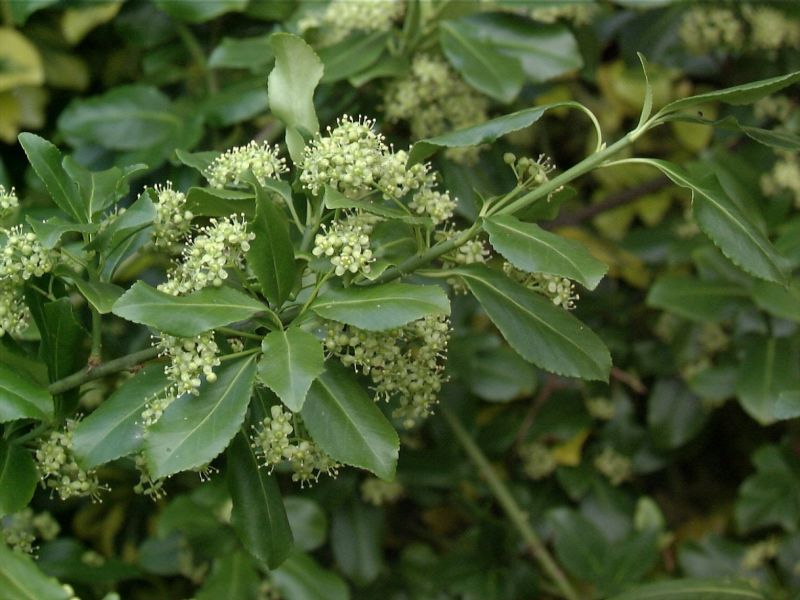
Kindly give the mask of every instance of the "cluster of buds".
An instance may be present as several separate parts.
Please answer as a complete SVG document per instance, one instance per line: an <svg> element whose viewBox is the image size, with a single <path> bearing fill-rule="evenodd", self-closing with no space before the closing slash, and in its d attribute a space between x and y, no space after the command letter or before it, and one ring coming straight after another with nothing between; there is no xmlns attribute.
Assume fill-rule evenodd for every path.
<svg viewBox="0 0 800 600"><path fill-rule="evenodd" d="M139 480L133 489L135 493L148 497L155 501L163 498L166 494L163 488L165 480L157 478L153 478L148 469L144 455L140 453L135 456L135 466L139 474Z"/></svg>
<svg viewBox="0 0 800 600"><path fill-rule="evenodd" d="M18 207L19 202L13 187L8 191L4 186L0 185L0 220L8 218Z"/></svg>
<svg viewBox="0 0 800 600"><path fill-rule="evenodd" d="M760 186L765 195L770 196L774 196L787 191L793 199L795 206L800 208L800 160L794 152L784 151L778 151L778 158L771 172L763 174L760 180Z"/></svg>
<svg viewBox="0 0 800 600"><path fill-rule="evenodd" d="M166 281L158 286L159 290L176 296L190 293L211 286L220 287L228 276L226 268L243 268L244 254L249 250L254 234L247 231L244 216L233 215L219 220L211 218L210 225L201 228L198 234L183 251L181 262L171 270Z"/></svg>
<svg viewBox="0 0 800 600"><path fill-rule="evenodd" d="M797 107L796 103L786 95L776 95L762 98L753 104L753 109L755 117L760 120L773 120L777 121L779 125L785 123L793 114Z"/></svg>
<svg viewBox="0 0 800 600"><path fill-rule="evenodd" d="M156 214L153 224L153 236L154 244L157 248L166 249L172 249L189 234L191 229L191 222L194 216L186 207L187 196L179 191L174 190L170 181L163 185L155 185L156 200L155 206Z"/></svg>
<svg viewBox="0 0 800 600"><path fill-rule="evenodd" d="M536 160L529 157L523 157L517 158L514 154L509 152L504 154L504 162L511 167L519 184L524 187L532 187L539 186L548 181L550 173L555 170L555 166L552 160L544 154L540 154Z"/></svg>
<svg viewBox="0 0 800 600"><path fill-rule="evenodd" d="M564 21L579 26L585 25L589 24L598 12L598 5L592 2L588 2L570 3L572 2L534 8L529 9L529 14L532 19L545 23L555 23L558 21Z"/></svg>
<svg viewBox="0 0 800 600"><path fill-rule="evenodd" d="M632 474L632 462L630 458L618 452L610 446L606 446L602 450L595 458L593 463L596 469L608 478L612 485L617 486L631 478Z"/></svg>
<svg viewBox="0 0 800 600"><path fill-rule="evenodd" d="M30 312L24 300L21 287L6 281L0 280L0 338L6 333L17 334L24 330L28 323L30 318Z"/></svg>
<svg viewBox="0 0 800 600"><path fill-rule="evenodd" d="M370 238L376 218L366 214L355 214L342 221L335 221L328 227L323 226L323 232L316 235L315 242L312 252L314 256L328 258L338 277L348 273L354 274L359 273L368 274L371 269L371 264L374 260L373 253L370 247Z"/></svg>
<svg viewBox="0 0 800 600"><path fill-rule="evenodd" d="M526 287L547 297L556 305L568 310L574 309L580 296L575 292L575 285L567 278L544 273L529 273L516 268L506 261L503 266L503 270L508 276Z"/></svg>
<svg viewBox="0 0 800 600"><path fill-rule="evenodd" d="M43 441L35 453L36 462L43 485L57 492L63 501L73 497L91 496L93 500L99 499L99 494L103 489L94 471L86 471L77 464L72 451L73 437L74 430L77 425L78 420L68 419L63 430L55 430Z"/></svg>
<svg viewBox="0 0 800 600"><path fill-rule="evenodd" d="M711 5L709 6L693 6L684 16L679 29L679 34L684 44L693 52L702 53L721 48L738 48L744 43L744 28L742 23L734 12L727 8Z"/></svg>
<svg viewBox="0 0 800 600"><path fill-rule="evenodd" d="M404 488L399 482L395 481L388 482L373 477L369 477L363 481L360 487L361 496L364 501L375 506L382 506L397 502L402 496L404 492Z"/></svg>
<svg viewBox="0 0 800 600"><path fill-rule="evenodd" d="M452 218L457 202L449 196L449 192L440 192L427 188L414 196L409 204L409 208L421 215L425 214L430 217L433 222L434 226L438 225Z"/></svg>
<svg viewBox="0 0 800 600"><path fill-rule="evenodd" d="M549 477L556 469L558 465L555 457L551 449L543 443L536 441L522 445L518 451L521 461L524 474L534 480L540 480Z"/></svg>
<svg viewBox="0 0 800 600"><path fill-rule="evenodd" d="M451 130L456 130L481 123L488 119L488 101L464 82L442 57L424 54L414 56L409 76L395 80L386 88L383 104L386 118L390 122L408 122L413 137L419 139L436 136ZM446 149L445 156L457 162L471 164L477 160L479 147L474 147Z"/></svg>
<svg viewBox="0 0 800 600"><path fill-rule="evenodd" d="M443 363L446 356L450 329L449 320L445 317L434 317L428 316L399 328L378 332L369 331L331 321L327 329L325 344L327 351L340 359L343 364L372 378L377 398L398 401L392 416L402 421L405 427L410 428L430 415L444 380Z"/></svg>
<svg viewBox="0 0 800 600"><path fill-rule="evenodd" d="M61 527L48 511L34 515L32 508L26 508L21 511L4 516L0 521L0 534L5 544L18 551L28 554L32 554L35 548L34 544L37 538L47 541L54 540L58 535Z"/></svg>
<svg viewBox="0 0 800 600"><path fill-rule="evenodd" d="M286 461L293 471L292 479L303 487L307 484L312 485L317 482L322 472L332 476L338 475L339 464L322 451L316 443L298 437L295 433L294 416L279 405L273 405L270 410L270 416L265 417L260 426L256 428L251 443L263 467L272 470L277 465Z"/></svg>
<svg viewBox="0 0 800 600"><path fill-rule="evenodd" d="M357 3L350 0L332 0L322 14L306 16L298 25L302 33L313 28L320 28L320 43L325 46L330 45L342 40L354 32L389 31L395 23L401 19L405 11L405 0L361 0Z"/></svg>
<svg viewBox="0 0 800 600"><path fill-rule="evenodd" d="M38 240L36 235L32 232L23 231L22 226L16 226L1 232L5 237L5 243L0 254L0 282L8 282L16 284L21 284L33 277L39 277L50 271L54 267L57 254L55 250L44 248Z"/></svg>
<svg viewBox="0 0 800 600"><path fill-rule="evenodd" d="M782 48L800 48L800 21L788 17L786 13L768 6L761 6L750 4L742 7L742 16L750 28L749 42L751 47L757 51L764 51L773 54Z"/></svg>
<svg viewBox="0 0 800 600"><path fill-rule="evenodd" d="M239 188L247 185L243 178L247 173L251 173L261 185L265 185L268 179L277 179L287 171L286 162L284 158L278 156L278 146L271 146L266 142L259 143L251 140L247 145L235 147L220 155L214 160L204 172L206 178L210 186L214 188L223 188L228 187Z"/></svg>
<svg viewBox="0 0 800 600"><path fill-rule="evenodd" d="M744 553L741 559L741 567L745 570L750 571L754 571L763 567L770 561L778 556L781 546L781 542L779 538L775 536L771 536L749 546Z"/></svg>
<svg viewBox="0 0 800 600"><path fill-rule="evenodd" d="M401 200L413 191L430 189L436 182L435 174L429 173L429 165L425 163L417 163L409 168L407 164L409 157L407 152L403 150L394 151L390 148L384 156L380 169L380 177L377 182L376 186L386 199Z"/></svg>

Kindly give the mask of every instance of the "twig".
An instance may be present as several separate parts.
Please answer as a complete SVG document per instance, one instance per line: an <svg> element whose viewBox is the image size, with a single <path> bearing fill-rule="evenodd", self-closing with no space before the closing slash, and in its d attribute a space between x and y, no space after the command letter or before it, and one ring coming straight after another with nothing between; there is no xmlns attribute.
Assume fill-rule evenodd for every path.
<svg viewBox="0 0 800 600"><path fill-rule="evenodd" d="M141 351L135 352L93 367L87 367L75 373L51 383L47 390L54 396L80 386L84 383L121 371L128 370L139 364L158 356L160 350L154 346Z"/></svg>
<svg viewBox="0 0 800 600"><path fill-rule="evenodd" d="M625 384L637 394L643 395L648 393L648 389L639 378L634 375L616 367L612 367L610 375L615 379Z"/></svg>

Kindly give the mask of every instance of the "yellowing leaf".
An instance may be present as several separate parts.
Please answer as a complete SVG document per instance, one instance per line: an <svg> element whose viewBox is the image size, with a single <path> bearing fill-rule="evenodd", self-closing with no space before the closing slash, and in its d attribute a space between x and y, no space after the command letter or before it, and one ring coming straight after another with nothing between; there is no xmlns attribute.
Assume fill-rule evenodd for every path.
<svg viewBox="0 0 800 600"><path fill-rule="evenodd" d="M2 27L0 31L0 91L6 91L16 87L28 85L33 86L42 84L44 80L44 71L40 54L34 45L24 36L13 29Z"/></svg>
<svg viewBox="0 0 800 600"><path fill-rule="evenodd" d="M672 204L672 199L674 195L674 189L669 188L644 197L633 204L637 214L642 221L647 225L652 227L660 223Z"/></svg>
<svg viewBox="0 0 800 600"><path fill-rule="evenodd" d="M558 465L563 466L577 466L581 463L582 448L591 431L584 429L567 441L552 448L551 453Z"/></svg>
<svg viewBox="0 0 800 600"><path fill-rule="evenodd" d="M20 109L16 97L10 92L0 92L0 140L6 143L13 143L19 130Z"/></svg>
<svg viewBox="0 0 800 600"><path fill-rule="evenodd" d="M643 262L633 254L622 249L617 245L597 237L579 227L566 227L555 231L560 235L580 242L585 245L595 258L609 266L608 277L621 278L634 287L645 288L650 280L650 274Z"/></svg>
<svg viewBox="0 0 800 600"><path fill-rule="evenodd" d="M714 128L704 124L700 124L684 122L672 122L670 125L676 137L682 146L692 153L695 154L707 148L714 134ZM711 120L716 120L718 111L715 105L703 105L701 108L703 118Z"/></svg>
<svg viewBox="0 0 800 600"><path fill-rule="evenodd" d="M90 78L89 70L85 62L82 58L66 52L54 50L43 50L45 76L47 85L57 88L83 91L88 87Z"/></svg>
<svg viewBox="0 0 800 600"><path fill-rule="evenodd" d="M43 126L45 118L44 111L47 100L47 93L43 88L35 87L21 87L12 91L0 92L0 141L7 143L15 143L17 134L23 129L38 129Z"/></svg>
<svg viewBox="0 0 800 600"><path fill-rule="evenodd" d="M122 5L122 2L108 2L106 3L96 4L79 8L72 8L65 10L62 16L61 25L62 33L65 39L70 45L74 45L81 41L91 30L98 26L111 20L119 11Z"/></svg>

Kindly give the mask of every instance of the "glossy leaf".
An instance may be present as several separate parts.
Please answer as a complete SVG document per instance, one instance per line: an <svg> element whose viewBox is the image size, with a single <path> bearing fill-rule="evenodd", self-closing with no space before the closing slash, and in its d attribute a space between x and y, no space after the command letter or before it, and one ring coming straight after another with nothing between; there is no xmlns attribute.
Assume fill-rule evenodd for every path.
<svg viewBox="0 0 800 600"><path fill-rule="evenodd" d="M800 81L800 71L771 78L757 81L677 100L666 105L662 108L659 114L666 114L690 108L711 102L721 102L734 105L750 104L762 98L770 95Z"/></svg>
<svg viewBox="0 0 800 600"><path fill-rule="evenodd" d="M565 101L522 110L493 119L480 124L416 142L409 153L409 164L413 164L424 160L442 148L450 148L474 146L492 142L505 135L528 127L537 121L549 110L561 107L578 107L576 102Z"/></svg>
<svg viewBox="0 0 800 600"><path fill-rule="evenodd" d="M11 550L4 542L0 547L0 587L4 600L69 600L72 596L54 579L47 576L38 569L32 558L25 554Z"/></svg>
<svg viewBox="0 0 800 600"><path fill-rule="evenodd" d="M611 366L611 358L604 344L591 330L562 308L556 306L549 300L529 290L495 270L482 265L474 265L457 270L491 319L511 346L524 358L543 369L562 375L587 379L606 380Z"/></svg>
<svg viewBox="0 0 800 600"><path fill-rule="evenodd" d="M87 281L82 279L74 279L75 285L88 302L101 314L107 314L111 312L114 304L123 294L125 290L119 286L109 283Z"/></svg>
<svg viewBox="0 0 800 600"><path fill-rule="evenodd" d="M161 292L139 280L114 304L112 313L135 323L144 324L162 332L181 337L192 337L215 328L246 319L261 311L267 310L265 306L244 293L229 287L208 288L183 296L174 296Z"/></svg>
<svg viewBox="0 0 800 600"><path fill-rule="evenodd" d="M197 468L210 462L225 449L242 424L252 391L256 368L254 358L250 356L227 362L217 369L217 379L214 383L204 382L199 391L199 395L185 394L170 404L160 419L149 428L144 447L148 467L153 477L165 477L181 471Z"/></svg>
<svg viewBox="0 0 800 600"><path fill-rule="evenodd" d="M73 451L78 462L84 469L91 469L115 459L135 453L141 448L144 437L141 415L147 403L167 388L170 383L165 374L163 364L150 364L132 378L126 381L95 410L79 423L73 434Z"/></svg>
<svg viewBox="0 0 800 600"><path fill-rule="evenodd" d="M211 53L208 60L210 67L215 68L248 69L252 72L263 72L275 61L268 35L257 36L241 38L225 37L222 41Z"/></svg>
<svg viewBox="0 0 800 600"><path fill-rule="evenodd" d="M388 283L369 287L332 288L323 293L311 306L312 310L323 317L372 331L379 331L398 327L428 315L447 315L450 311L449 299L440 287L431 285L416 285L401 283Z"/></svg>
<svg viewBox="0 0 800 600"><path fill-rule="evenodd" d="M76 318L71 303L67 297L42 305L41 312L32 309L33 314L42 337L39 355L46 362L51 381L55 381L73 373L84 365L89 350L84 343L87 338L87 332Z"/></svg>
<svg viewBox="0 0 800 600"><path fill-rule="evenodd" d="M90 217L85 202L80 196L77 186L68 176L61 164L62 156L58 148L46 140L34 134L28 132L19 134L19 141L32 167L44 184L55 204L76 221L83 223L88 223Z"/></svg>
<svg viewBox="0 0 800 600"><path fill-rule="evenodd" d="M752 297L756 304L762 309L773 315L778 317L795 321L800 321L800 282L795 280L788 287L768 282L760 281L755 284L752 289Z"/></svg>
<svg viewBox="0 0 800 600"><path fill-rule="evenodd" d="M621 594L614 596L608 600L748 600L765 600L765 595L745 583L737 583L726 581L707 579L679 579L642 585Z"/></svg>
<svg viewBox="0 0 800 600"><path fill-rule="evenodd" d="M22 375L8 366L0 364L0 424L19 419L32 419L48 421L53 417L53 400L46 388L40 386L29 378Z"/></svg>
<svg viewBox="0 0 800 600"><path fill-rule="evenodd" d="M194 23L202 23L229 12L238 12L243 11L247 6L250 0L205 0L198 2L195 0L154 0L157 6L172 16L178 19Z"/></svg>
<svg viewBox="0 0 800 600"><path fill-rule="evenodd" d="M372 32L347 36L344 40L332 45L324 47L319 50L319 58L324 66L324 71L321 81L326 84L346 79L363 71L375 63L380 58L386 47L388 36L387 32L378 30Z"/></svg>
<svg viewBox="0 0 800 600"><path fill-rule="evenodd" d="M319 504L310 499L299 496L287 496L283 498L284 504L296 547L300 550L305 551L315 550L325 543L328 527L328 521L325 513Z"/></svg>
<svg viewBox="0 0 800 600"><path fill-rule="evenodd" d="M525 223L510 215L498 215L485 219L483 227L487 232L492 246L517 268L532 273L545 273L569 278L578 282L588 289L595 289L607 270L605 265L593 257L585 247L579 243L549 232L532 223Z"/></svg>
<svg viewBox="0 0 800 600"><path fill-rule="evenodd" d="M95 232L97 229L97 225L88 223L76 223L72 221L67 221L59 217L52 217L44 221L40 221L27 217L26 219L30 225L38 240L44 248L51 249L55 247L60 241L63 235L67 233L84 233Z"/></svg>
<svg viewBox="0 0 800 600"><path fill-rule="evenodd" d="M0 518L7 515L23 510L31 500L39 480L39 473L30 451L22 446L8 443L0 439Z"/></svg>
<svg viewBox="0 0 800 600"><path fill-rule="evenodd" d="M141 164L129 165L122 169L118 167L112 167L103 171L93 172L81 165L71 157L67 155L62 162L65 171L78 186L81 198L85 205L88 215L95 215L122 199L129 191L129 179L147 169L147 165Z"/></svg>
<svg viewBox="0 0 800 600"><path fill-rule="evenodd" d="M366 469L383 479L390 480L394 476L399 450L399 438L393 427L356 379L352 372L337 364L329 363L325 372L313 382L301 413L305 424L314 441L332 458L342 463Z"/></svg>
<svg viewBox="0 0 800 600"><path fill-rule="evenodd" d="M294 327L287 330L278 330L268 334L262 341L263 356L258 365L258 378L271 389L292 412L299 412L302 408L311 384L325 369L322 343L313 335Z"/></svg>
<svg viewBox="0 0 800 600"><path fill-rule="evenodd" d="M241 431L234 439L227 453L227 480L233 503L231 520L239 538L249 553L271 569L278 567L288 556L292 547L293 538L276 479L273 475L261 468L247 437Z"/></svg>
<svg viewBox="0 0 800 600"><path fill-rule="evenodd" d="M639 159L640 161L657 167L676 184L692 191L694 216L701 229L720 249L725 256L738 266L755 276L766 280L782 283L786 278L786 261L780 255L769 240L754 226L741 210L724 192L715 176L711 174L702 179L695 178L679 167L666 161L654 159Z"/></svg>
<svg viewBox="0 0 800 600"><path fill-rule="evenodd" d="M343 580L334 572L323 569L308 555L296 551L277 569L272 572L271 577L282 596L287 600L350 600L350 594L347 586Z"/></svg>
<svg viewBox="0 0 800 600"><path fill-rule="evenodd" d="M319 125L313 101L314 92L323 74L324 69L320 60L308 44L300 37L287 33L276 33L271 36L270 43L275 55L275 66L268 78L268 88L270 111L286 125L286 142L291 158L295 163L300 162L306 136L311 136L318 131Z"/></svg>
<svg viewBox="0 0 800 600"><path fill-rule="evenodd" d="M744 410L760 423L767 424L774 422L776 404L782 391L800 387L800 347L790 338L783 338L759 336L748 340L743 344L744 356L740 365L736 385L736 390L739 401Z"/></svg>
<svg viewBox="0 0 800 600"><path fill-rule="evenodd" d="M250 243L250 248L247 253L248 264L259 281L263 295L268 299L272 306L278 308L289 298L296 281L300 274L288 228L287 221L284 214L268 195L266 190L260 185L256 185L256 214L250 229L256 236Z"/></svg>
<svg viewBox="0 0 800 600"><path fill-rule="evenodd" d="M192 187L187 191L187 199L186 208L195 215L213 217L223 217L235 214L242 214L251 219L256 213L253 193L247 191L210 188Z"/></svg>
<svg viewBox="0 0 800 600"><path fill-rule="evenodd" d="M524 74L519 60L498 51L493 44L475 35L473 30L462 25L457 21L442 21L439 26L441 47L448 60L470 85L476 89L500 102L509 103L518 95L524 82Z"/></svg>
<svg viewBox="0 0 800 600"><path fill-rule="evenodd" d="M701 399L696 396L679 380L662 379L658 381L654 387L648 400L647 422L651 437L655 445L661 448L670 449L678 448L689 441L698 434L707 421L709 413L704 407Z"/></svg>
<svg viewBox="0 0 800 600"><path fill-rule="evenodd" d="M246 600L252 600L257 597L260 580L259 574L254 567L249 556L241 551L225 554L217 558L211 571L206 577L202 586L194 596L195 600L217 600L221 598L226 598Z"/></svg>
<svg viewBox="0 0 800 600"><path fill-rule="evenodd" d="M740 488L735 507L735 517L738 528L745 533L758 528L778 525L787 531L795 531L800 517L800 466L796 457L776 446L763 446L755 452L752 459L756 469L756 473L747 478Z"/></svg>
<svg viewBox="0 0 800 600"><path fill-rule="evenodd" d="M676 275L667 275L658 279L649 290L646 301L649 306L660 308L688 319L700 322L715 322L730 318L740 309L746 306L747 291L738 285L730 282L697 279L692 277Z"/></svg>
<svg viewBox="0 0 800 600"><path fill-rule="evenodd" d="M342 506L333 514L331 530L331 545L334 558L340 570L358 585L363 586L375 580L383 567L383 555L381 545L381 537L383 533L383 513L375 507L352 501Z"/></svg>

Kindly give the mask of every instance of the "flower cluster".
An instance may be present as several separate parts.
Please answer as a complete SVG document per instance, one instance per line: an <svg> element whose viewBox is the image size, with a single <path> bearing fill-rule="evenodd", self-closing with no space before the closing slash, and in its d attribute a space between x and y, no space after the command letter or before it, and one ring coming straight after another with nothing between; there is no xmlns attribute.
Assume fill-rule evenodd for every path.
<svg viewBox="0 0 800 600"><path fill-rule="evenodd" d="M170 181L163 185L155 185L155 191L157 200L155 204L156 215L153 224L153 236L154 244L157 248L166 249L173 248L190 233L193 214L185 208L187 198L184 193L174 190Z"/></svg>
<svg viewBox="0 0 800 600"><path fill-rule="evenodd" d="M329 258L337 276L341 276L347 273L361 273L368 274L371 269L370 265L374 260L373 253L369 246L370 242L369 236L372 232L376 217L364 214L355 214L341 221L334 221L329 227L323 226L323 232L316 235L312 255Z"/></svg>
<svg viewBox="0 0 800 600"><path fill-rule="evenodd" d="M505 163L511 167L519 184L526 187L532 187L541 185L549 180L549 173L555 170L555 166L552 160L544 154L540 154L535 161L528 157L522 157L518 158L512 153L505 153L503 158Z"/></svg>
<svg viewBox="0 0 800 600"><path fill-rule="evenodd" d="M610 446L606 446L595 458L593 463L596 469L608 478L612 485L617 486L631 478L632 474L632 462L630 458L618 452Z"/></svg>
<svg viewBox="0 0 800 600"><path fill-rule="evenodd" d="M388 482L372 477L363 480L360 488L361 492L361 496L364 501L375 506L381 506L394 503L404 494L404 487L397 481Z"/></svg>
<svg viewBox="0 0 800 600"><path fill-rule="evenodd" d="M575 291L575 285L567 278L544 273L529 273L516 268L511 263L505 262L503 266L504 272L510 277L531 290L539 293L550 299L556 306L560 306L568 310L574 309L579 296Z"/></svg>
<svg viewBox="0 0 800 600"><path fill-rule="evenodd" d="M588 25L596 15L598 11L598 5L593 3L579 2L569 2L555 5L539 7L529 9L529 14L532 19L546 23L554 23L560 20L564 21L577 25Z"/></svg>
<svg viewBox="0 0 800 600"><path fill-rule="evenodd" d="M14 188L7 190L4 186L0 185L0 220L7 218L15 211L19 203Z"/></svg>
<svg viewBox="0 0 800 600"><path fill-rule="evenodd" d="M293 470L292 480L303 485L316 483L323 472L331 476L337 476L340 465L326 454L315 443L296 436L293 420L299 418L277 404L270 408L270 416L265 417L253 436L251 444L261 462L262 466L271 470L285 460Z"/></svg>
<svg viewBox="0 0 800 600"><path fill-rule="evenodd" d="M744 41L744 26L731 9L710 5L712 6L693 6L684 16L679 29L679 34L686 47L693 52L702 53L721 48L738 48Z"/></svg>
<svg viewBox="0 0 800 600"><path fill-rule="evenodd" d="M457 202L449 196L449 192L440 192L427 188L415 195L409 204L410 208L420 215L425 214L430 217L434 225L438 225L452 218Z"/></svg>
<svg viewBox="0 0 800 600"><path fill-rule="evenodd" d="M798 106L787 96L783 95L765 97L759 100L753 105L754 114L758 120L767 120L772 119L779 123L783 123L789 119Z"/></svg>
<svg viewBox="0 0 800 600"><path fill-rule="evenodd" d="M450 327L449 318L428 316L399 328L377 332L365 330L335 322L329 322L324 345L330 354L338 357L344 365L371 377L377 398L396 399L398 404L393 413L394 417L400 419L405 427L410 428L431 414L444 379L444 369L443 362L446 356Z"/></svg>
<svg viewBox="0 0 800 600"><path fill-rule="evenodd" d="M760 186L765 195L770 196L775 196L785 191L789 193L793 199L796 207L800 208L800 160L796 153L788 151L777 151L778 158L771 172L763 174L760 180Z"/></svg>
<svg viewBox="0 0 800 600"><path fill-rule="evenodd" d="M276 179L287 170L285 158L278 157L278 148L271 146L266 142L260 143L253 141L244 146L235 147L217 157L203 173L211 187L218 188L232 187L237 188L246 185L242 178L249 172L253 174L260 184L264 185L267 179Z"/></svg>
<svg viewBox="0 0 800 600"><path fill-rule="evenodd" d="M774 8L767 6L747 5L742 8L742 15L750 29L749 43L754 50L773 53L783 48L800 48L800 21L788 18L786 14Z"/></svg>
<svg viewBox="0 0 800 600"><path fill-rule="evenodd" d="M533 480L541 480L551 475L556 469L558 465L555 456L549 447L539 441L527 443L519 448L519 454L522 461L522 467L525 474Z"/></svg>
<svg viewBox="0 0 800 600"><path fill-rule="evenodd" d="M5 242L0 251L0 338L7 333L18 333L25 329L31 316L22 296L23 283L33 277L39 277L52 270L55 265L58 254L56 250L43 248L34 233L24 231L20 225L9 229L0 230L0 238L5 237Z"/></svg>
<svg viewBox="0 0 800 600"><path fill-rule="evenodd" d="M590 416L595 419L603 421L607 421L613 419L616 411L615 405L613 401L605 397L599 396L586 399L584 404Z"/></svg>
<svg viewBox="0 0 800 600"><path fill-rule="evenodd" d="M243 266L243 257L250 247L249 243L255 235L247 231L244 217L234 215L219 220L211 218L209 226L201 228L199 233L183 251L181 262L170 271L167 281L158 286L159 290L176 296L190 293L211 286L219 287L228 276L226 269Z"/></svg>
<svg viewBox="0 0 800 600"><path fill-rule="evenodd" d="M166 494L163 488L164 480L152 477L147 466L145 457L141 452L135 456L135 466L140 476L139 480L133 489L135 493L157 500L165 496Z"/></svg>
<svg viewBox="0 0 800 600"><path fill-rule="evenodd" d="M322 28L321 37L321 45L330 45L342 40L353 32L388 31L403 15L405 11L405 0L361 0L357 2L350 0L332 0L322 15L313 15L305 18L298 24L302 33L312 28Z"/></svg>
<svg viewBox="0 0 800 600"><path fill-rule="evenodd" d="M385 152L380 167L380 175L376 185L386 199L402 200L411 191L420 190L425 191L431 189L436 180L435 175L429 173L429 165L425 163L417 163L408 169L407 164L409 156L405 150Z"/></svg>
<svg viewBox="0 0 800 600"><path fill-rule="evenodd" d="M393 81L385 91L383 102L386 119L391 122L408 121L412 137L419 139L435 136L450 131L481 123L488 119L488 101L466 84L442 58L425 54L418 54L413 61L410 74L404 78ZM445 155L456 162L474 163L480 149L476 147L447 149Z"/></svg>
<svg viewBox="0 0 800 600"><path fill-rule="evenodd" d="M99 498L99 494L103 489L94 471L82 469L77 463L72 451L73 434L78 421L70 418L66 422L63 430L54 430L41 444L35 453L36 462L43 485L56 491L63 501L73 497L90 496L94 500Z"/></svg>
<svg viewBox="0 0 800 600"><path fill-rule="evenodd" d="M26 508L19 512L7 515L0 519L0 536L7 545L20 552L31 554L34 550L34 543L37 538L47 541L55 539L60 531L60 526L50 513L45 512L34 515L32 508Z"/></svg>

